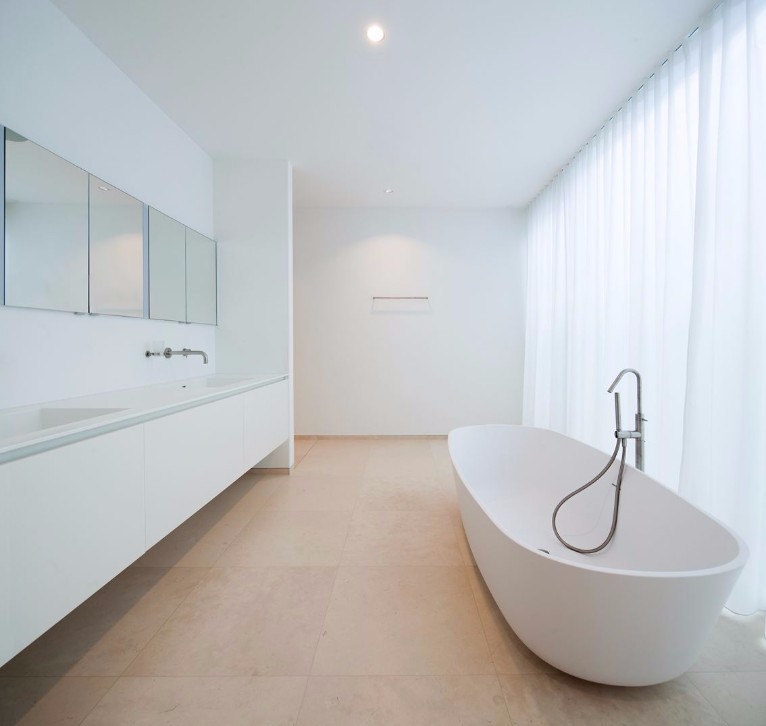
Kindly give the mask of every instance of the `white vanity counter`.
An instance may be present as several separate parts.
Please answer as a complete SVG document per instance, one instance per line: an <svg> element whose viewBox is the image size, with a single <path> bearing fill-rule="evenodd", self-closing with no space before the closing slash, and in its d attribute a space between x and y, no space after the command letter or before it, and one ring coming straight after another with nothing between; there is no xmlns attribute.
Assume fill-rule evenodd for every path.
<svg viewBox="0 0 766 726"><path fill-rule="evenodd" d="M287 375L211 376L0 411L0 665L12 657L259 462L290 439L290 397Z"/></svg>
<svg viewBox="0 0 766 726"><path fill-rule="evenodd" d="M243 376L216 375L182 380L174 382L121 390L10 409L0 410L0 464L102 434L148 421L156 418L239 394L287 379L287 374L260 374Z"/></svg>

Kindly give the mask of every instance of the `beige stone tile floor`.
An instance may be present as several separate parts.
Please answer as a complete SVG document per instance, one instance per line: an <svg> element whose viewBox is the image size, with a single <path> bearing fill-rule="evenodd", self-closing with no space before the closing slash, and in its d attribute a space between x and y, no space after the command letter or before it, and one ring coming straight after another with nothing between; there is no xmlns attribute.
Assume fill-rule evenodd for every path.
<svg viewBox="0 0 766 726"><path fill-rule="evenodd" d="M590 684L558 672L527 650L503 619L477 569L460 522L446 443L444 439L296 439L296 465L291 475L272 471L248 473L0 670L0 726L15 724L121 724L360 726L500 725L531 726L691 725L766 726L766 648L763 613L746 618L724 613L695 666L681 678L658 687L627 689Z"/></svg>

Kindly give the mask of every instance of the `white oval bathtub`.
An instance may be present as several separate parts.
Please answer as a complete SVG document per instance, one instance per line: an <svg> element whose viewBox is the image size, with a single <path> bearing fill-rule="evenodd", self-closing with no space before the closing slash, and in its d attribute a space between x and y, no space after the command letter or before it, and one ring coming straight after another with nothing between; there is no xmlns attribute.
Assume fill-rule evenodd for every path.
<svg viewBox="0 0 766 726"><path fill-rule="evenodd" d="M578 441L548 430L506 425L463 427L449 433L449 450L455 471L461 517L474 558L501 611L514 631L533 652L558 669L590 681L615 685L638 686L663 682L679 676L694 663L747 558L746 546L734 533L646 475L626 465L617 530L612 543L602 552L586 556L567 549L557 541L550 525L553 507L568 493L594 476L605 464L609 456ZM576 546L589 547L601 542L609 530L616 472L564 505L557 521L562 536Z"/></svg>

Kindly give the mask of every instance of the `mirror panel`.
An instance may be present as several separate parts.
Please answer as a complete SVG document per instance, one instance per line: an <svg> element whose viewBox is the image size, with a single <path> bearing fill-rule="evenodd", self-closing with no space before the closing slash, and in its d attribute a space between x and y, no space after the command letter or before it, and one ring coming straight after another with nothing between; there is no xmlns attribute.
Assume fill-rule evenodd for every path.
<svg viewBox="0 0 766 726"><path fill-rule="evenodd" d="M4 126L0 126L0 305L5 305L5 134L6 130Z"/></svg>
<svg viewBox="0 0 766 726"><path fill-rule="evenodd" d="M5 139L5 301L7 305L84 313L88 311L88 173L6 128Z"/></svg>
<svg viewBox="0 0 766 726"><path fill-rule="evenodd" d="M150 318L186 322L186 313L185 286L186 282L185 261L185 226L179 222L150 207L149 212L149 298Z"/></svg>
<svg viewBox="0 0 766 726"><path fill-rule="evenodd" d="M140 201L103 181L91 175L90 180L90 313L137 317L144 317L144 206Z"/></svg>
<svg viewBox="0 0 766 726"><path fill-rule="evenodd" d="M186 228L186 294L187 322L216 325L216 243L192 229Z"/></svg>
<svg viewBox="0 0 766 726"><path fill-rule="evenodd" d="M0 126L0 271L0 305L156 319L217 325L217 243L70 163L11 130Z"/></svg>

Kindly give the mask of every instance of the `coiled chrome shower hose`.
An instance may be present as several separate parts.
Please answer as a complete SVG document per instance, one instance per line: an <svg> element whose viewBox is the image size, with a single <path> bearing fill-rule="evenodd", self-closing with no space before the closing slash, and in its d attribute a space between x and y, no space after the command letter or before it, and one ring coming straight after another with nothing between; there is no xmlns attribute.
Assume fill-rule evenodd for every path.
<svg viewBox="0 0 766 726"><path fill-rule="evenodd" d="M598 475L585 484L569 494L558 503L552 515L552 524L555 535L562 544L569 549L582 554L592 554L603 550L609 543L615 534L619 510L620 496L626 456L626 440L618 438L613 454L604 468ZM565 541L559 533L556 524L556 518L560 509L567 501L588 488L604 476L615 461L621 444L622 444L622 452L620 465L617 480L611 528L607 537L600 545L591 549L585 549L579 548Z"/></svg>

